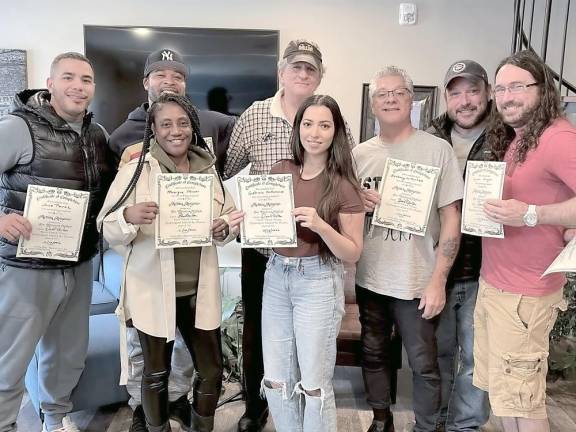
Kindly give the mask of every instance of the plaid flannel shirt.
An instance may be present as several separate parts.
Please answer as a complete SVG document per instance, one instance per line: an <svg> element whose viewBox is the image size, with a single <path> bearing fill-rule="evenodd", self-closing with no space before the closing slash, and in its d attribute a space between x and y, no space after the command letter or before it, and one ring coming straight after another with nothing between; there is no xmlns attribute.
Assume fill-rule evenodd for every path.
<svg viewBox="0 0 576 432"><path fill-rule="evenodd" d="M251 163L250 174L257 175L268 174L272 166L278 161L284 159L292 159L292 154L289 143L292 130L292 125L283 112L281 105L282 88L274 96L263 101L257 101L244 112L235 124L229 143L224 171L224 179L231 178L244 168ZM351 147L355 145L353 137L346 122L346 131ZM270 256L270 249L256 249L265 256Z"/></svg>

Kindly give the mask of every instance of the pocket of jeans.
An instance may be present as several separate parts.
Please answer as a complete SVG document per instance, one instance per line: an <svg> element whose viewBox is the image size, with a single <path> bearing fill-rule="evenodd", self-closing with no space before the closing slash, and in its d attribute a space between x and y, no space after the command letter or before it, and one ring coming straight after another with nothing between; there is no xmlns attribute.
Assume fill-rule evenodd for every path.
<svg viewBox="0 0 576 432"><path fill-rule="evenodd" d="M502 373L501 379L502 389L502 401L506 407L522 411L529 411L543 406L545 402L546 388L546 361L549 354L545 352L538 352L534 353L507 353L503 354Z"/></svg>

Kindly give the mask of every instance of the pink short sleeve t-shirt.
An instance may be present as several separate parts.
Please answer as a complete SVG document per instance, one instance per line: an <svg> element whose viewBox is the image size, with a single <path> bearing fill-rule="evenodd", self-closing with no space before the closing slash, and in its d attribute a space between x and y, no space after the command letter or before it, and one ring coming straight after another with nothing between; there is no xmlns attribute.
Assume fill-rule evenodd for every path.
<svg viewBox="0 0 576 432"><path fill-rule="evenodd" d="M534 296L543 296L561 289L566 281L564 273L553 273L541 279L543 273L565 246L563 238L564 227L540 224L535 227L516 227L504 226L505 239L482 238L483 254L481 276L491 285L504 291ZM525 162L518 164L513 164L513 152L516 145L516 139L512 142L505 156L508 165L503 192L503 200L514 199L538 206L563 202L576 196L576 129L566 119L557 119L542 135L536 149L528 152Z"/></svg>

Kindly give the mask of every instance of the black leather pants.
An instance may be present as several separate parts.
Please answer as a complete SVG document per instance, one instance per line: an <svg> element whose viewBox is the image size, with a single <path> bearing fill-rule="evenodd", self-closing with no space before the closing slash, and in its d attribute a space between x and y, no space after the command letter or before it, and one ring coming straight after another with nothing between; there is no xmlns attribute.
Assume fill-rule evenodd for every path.
<svg viewBox="0 0 576 432"><path fill-rule="evenodd" d="M176 322L185 343L192 356L196 371L193 387L193 409L202 417L213 417L221 390L223 367L220 328L206 331L195 328L196 296L195 296L177 297L176 302ZM154 337L138 330L144 358L144 369L142 379L142 404L148 425L161 426L169 420L168 404L168 380L170 369L173 342L167 343L165 338Z"/></svg>

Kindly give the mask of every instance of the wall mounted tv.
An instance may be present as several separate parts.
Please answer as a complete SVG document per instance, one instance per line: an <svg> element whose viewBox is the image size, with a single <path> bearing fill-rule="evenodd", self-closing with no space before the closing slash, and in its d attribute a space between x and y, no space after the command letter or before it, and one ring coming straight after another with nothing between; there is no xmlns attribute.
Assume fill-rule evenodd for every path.
<svg viewBox="0 0 576 432"><path fill-rule="evenodd" d="M207 98L211 94L211 109L239 115L256 100L261 100L273 95L278 88L277 73L279 32L271 30L199 29L195 28L88 26L84 27L85 54L94 64L96 83L96 93L90 109L95 113L95 120L102 124L110 132L122 123L134 108L148 99L142 83L145 58L153 51L164 48L174 49L182 55L188 66L187 94L199 109L209 109Z"/></svg>

